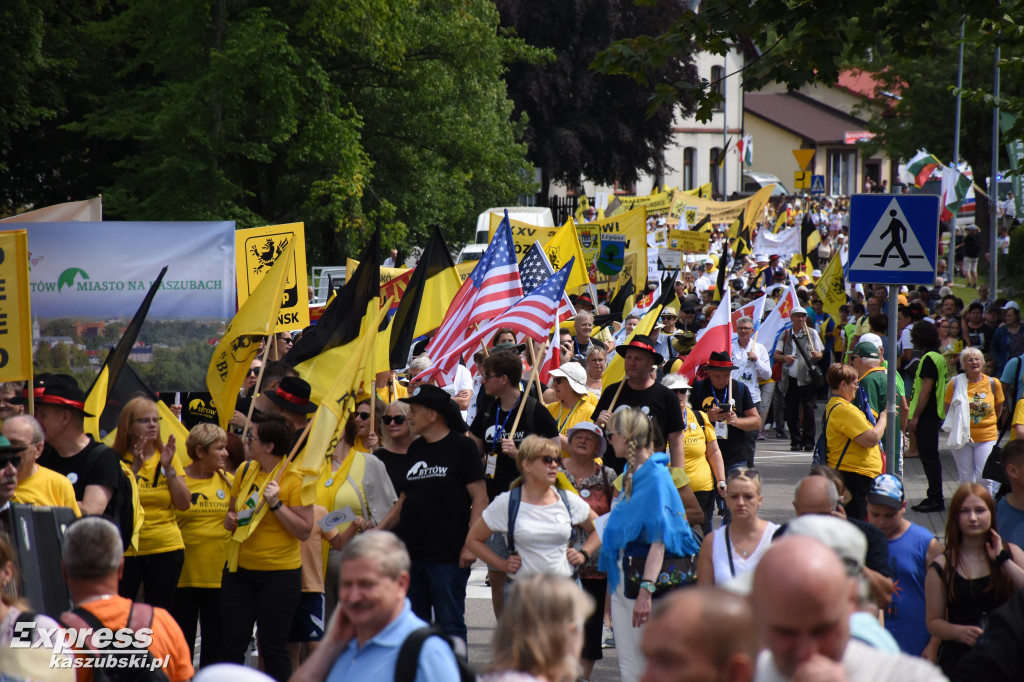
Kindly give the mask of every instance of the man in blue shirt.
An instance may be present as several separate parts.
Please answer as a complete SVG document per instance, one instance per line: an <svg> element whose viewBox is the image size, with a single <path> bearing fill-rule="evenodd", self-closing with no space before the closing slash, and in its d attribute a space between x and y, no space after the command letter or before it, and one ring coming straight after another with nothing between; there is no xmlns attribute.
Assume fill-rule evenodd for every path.
<svg viewBox="0 0 1024 682"><path fill-rule="evenodd" d="M411 633L428 625L415 615L406 596L409 586L411 561L404 544L389 531L376 531L358 536L343 549L340 559L339 603L321 644L294 675L294 679L311 680L393 680L401 646ZM448 644L438 637L429 637L423 644L419 657L415 682L447 682L460 679L454 653Z"/></svg>

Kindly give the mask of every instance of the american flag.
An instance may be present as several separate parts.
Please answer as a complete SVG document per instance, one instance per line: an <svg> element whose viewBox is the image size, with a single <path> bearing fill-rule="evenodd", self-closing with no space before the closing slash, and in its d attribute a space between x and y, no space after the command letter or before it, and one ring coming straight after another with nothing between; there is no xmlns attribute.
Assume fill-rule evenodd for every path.
<svg viewBox="0 0 1024 682"><path fill-rule="evenodd" d="M501 328L508 327L518 333L539 341L546 341L557 312L574 259L570 259L568 264L527 295L522 298L500 315L467 336L463 343L453 349L450 354L456 356L472 348ZM435 358L435 362L443 366L447 366L447 359Z"/></svg>
<svg viewBox="0 0 1024 682"><path fill-rule="evenodd" d="M506 310L523 296L523 289L515 257L515 250L507 210L505 215L481 259L459 289L427 351L436 362L444 358L441 367L447 371L453 369L458 360L458 355L452 351L458 346L461 350L471 325L488 320Z"/></svg>
<svg viewBox="0 0 1024 682"><path fill-rule="evenodd" d="M536 241L530 247L520 262L519 269L522 279L524 294L529 294L555 273L546 254ZM562 303L559 312L559 321L565 320L575 315L575 310L567 293L563 292Z"/></svg>

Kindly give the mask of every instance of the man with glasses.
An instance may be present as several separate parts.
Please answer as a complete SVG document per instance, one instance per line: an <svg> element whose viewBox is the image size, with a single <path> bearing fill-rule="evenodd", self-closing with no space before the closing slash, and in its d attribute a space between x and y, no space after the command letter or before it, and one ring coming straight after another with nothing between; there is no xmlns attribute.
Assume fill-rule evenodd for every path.
<svg viewBox="0 0 1024 682"><path fill-rule="evenodd" d="M18 396L23 382L2 382L0 385L0 423L7 419L23 412L23 406L12 401Z"/></svg>
<svg viewBox="0 0 1024 682"><path fill-rule="evenodd" d="M745 316L738 319L735 324L737 338L733 341L731 352L733 364L738 368L733 371L732 377L747 388L760 419L763 404L766 412L771 401L775 384L767 381L771 378L772 369L767 350L761 343L753 339L754 325L752 318ZM752 440L756 440L757 436L763 437L759 429L748 434Z"/></svg>
<svg viewBox="0 0 1024 682"><path fill-rule="evenodd" d="M18 473L20 464L24 455L25 446L20 444L12 444L5 436L0 436L0 512L6 510L16 493L18 482Z"/></svg>
<svg viewBox="0 0 1024 682"><path fill-rule="evenodd" d="M67 478L38 464L37 460L44 450L44 434L41 426L35 418L29 415L18 415L5 420L0 431L3 437L8 439L14 447L22 447L17 476L18 487L13 502L38 506L55 506L72 508L77 516L82 516L77 502L73 486Z"/></svg>

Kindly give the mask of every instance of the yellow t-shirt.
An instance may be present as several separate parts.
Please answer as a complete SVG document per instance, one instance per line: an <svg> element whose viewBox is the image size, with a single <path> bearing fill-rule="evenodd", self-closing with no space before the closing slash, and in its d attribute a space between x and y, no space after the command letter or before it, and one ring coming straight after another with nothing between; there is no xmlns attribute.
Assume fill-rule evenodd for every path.
<svg viewBox="0 0 1024 682"><path fill-rule="evenodd" d="M385 386L376 388L376 393L379 398L387 404L397 399L408 397L408 391L406 387L399 383L395 382L393 386L390 382Z"/></svg>
<svg viewBox="0 0 1024 682"><path fill-rule="evenodd" d="M369 514L369 503L365 497L365 489L357 490L350 481L363 481L366 467L366 453L353 448L348 456L353 458L351 466L346 477L337 475L344 465L337 470L332 470L333 463L329 460L322 470L321 475L317 483L315 505L323 507L326 513L344 509L348 507L360 518L367 518L363 511L364 504ZM325 540L321 545L323 566L327 566L327 558L330 546ZM336 526L335 531L342 534L352 523L346 522Z"/></svg>
<svg viewBox="0 0 1024 682"><path fill-rule="evenodd" d="M225 472L225 479L216 474L208 479L196 479L186 476L184 480L191 492L191 507L185 511L176 510L175 515L185 546L185 557L178 583L178 587L209 588L220 588L222 573L227 556L228 543L231 533L223 526L228 507L234 475Z"/></svg>
<svg viewBox="0 0 1024 682"><path fill-rule="evenodd" d="M141 505L145 511L145 519L139 535L137 554L130 549L125 554L142 556L183 549L184 545L175 517L175 509L173 505L167 479L162 469L154 487L153 483L160 460L159 454L155 452L144 463L136 475ZM179 476L184 476L184 470L176 454L171 464ZM130 453L123 458L128 462L133 461Z"/></svg>
<svg viewBox="0 0 1024 682"><path fill-rule="evenodd" d="M301 567L300 542L279 521L275 512L270 512L269 507L259 524L245 542L240 546L238 566L247 570L267 571L295 569ZM286 506L303 506L301 498L302 476L295 471L287 470L281 478L279 499ZM259 471L249 489L243 495L241 488L244 467L237 472L231 488L231 497L237 498L236 510L243 508L246 498L257 493L269 476L270 472ZM259 466L254 461L250 466Z"/></svg>
<svg viewBox="0 0 1024 682"><path fill-rule="evenodd" d="M1013 415L1010 431L1010 439L1011 441L1016 439L1016 431L1015 427L1018 425L1024 424L1024 399L1022 399L1017 402Z"/></svg>
<svg viewBox="0 0 1024 682"><path fill-rule="evenodd" d="M566 409L559 400L544 406L554 418L559 428L559 435L567 435L569 429L581 422L590 421L599 398L588 392L573 408ZM569 453L563 448L563 457L568 457Z"/></svg>
<svg viewBox="0 0 1024 682"><path fill-rule="evenodd" d="M997 440L998 432L995 405L1003 403L1004 399L1001 383L998 379L992 379L983 373L977 383L968 383L967 390L969 410L970 436L973 442L985 442ZM947 404L952 400L956 376L947 385L944 399Z"/></svg>
<svg viewBox="0 0 1024 682"><path fill-rule="evenodd" d="M828 444L827 457L829 466L835 467L849 438L850 442L839 470L846 471L874 478L882 474L882 464L881 451L878 445L868 448L859 445L853 438L872 428L861 409L840 397L834 395L826 405L827 423L827 440Z"/></svg>
<svg viewBox="0 0 1024 682"><path fill-rule="evenodd" d="M714 476L706 456L707 443L717 441L713 425L703 412L704 426L700 426L693 410L687 409L684 417L686 424L683 434L685 459L683 468L690 479L691 488L696 492L713 490L715 486Z"/></svg>
<svg viewBox="0 0 1024 682"><path fill-rule="evenodd" d="M75 513L76 517L81 517L81 512L76 499L73 486L66 476L61 475L45 467L39 466L36 472L27 478L18 482L16 491L11 501L17 503L38 506L55 506L71 508Z"/></svg>

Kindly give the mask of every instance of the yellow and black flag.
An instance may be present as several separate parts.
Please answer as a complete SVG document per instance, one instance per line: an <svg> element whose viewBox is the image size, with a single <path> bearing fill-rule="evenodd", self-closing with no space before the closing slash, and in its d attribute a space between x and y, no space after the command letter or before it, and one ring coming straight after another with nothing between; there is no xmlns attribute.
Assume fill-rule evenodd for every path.
<svg viewBox="0 0 1024 682"><path fill-rule="evenodd" d="M818 228L814 225L809 208L804 214L801 224L801 244L803 251L802 256L806 259L812 251L816 249L821 240L821 235Z"/></svg>

